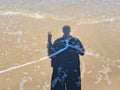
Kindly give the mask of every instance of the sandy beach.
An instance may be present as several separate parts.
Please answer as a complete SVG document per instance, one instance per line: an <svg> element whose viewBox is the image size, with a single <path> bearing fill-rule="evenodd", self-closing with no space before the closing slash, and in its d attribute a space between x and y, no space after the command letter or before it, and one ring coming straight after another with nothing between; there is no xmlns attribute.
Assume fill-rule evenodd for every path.
<svg viewBox="0 0 120 90"><path fill-rule="evenodd" d="M53 36L52 39L53 42L58 38L62 36L62 27L65 25L71 25L71 35L76 37L80 39L84 46L86 50L85 55L81 57L81 63L80 68L81 66L82 82L82 90L120 90L120 54L120 12L118 11L120 3L116 0L115 1L116 3L109 2L106 0L105 1L110 4L109 8L111 9L111 13L106 7L108 7L106 3L97 2L89 2L89 0L83 2L68 0L64 2L63 0L59 1L52 1L44 0L46 1L38 0L34 1L30 0L31 1L25 0L27 1L21 0L22 1L15 0L11 0L11 2L6 0L2 0L0 3L0 44L0 90L50 90L50 84L52 71L51 62L47 55L47 36L48 32L51 32ZM94 10L93 6L97 3L98 5ZM104 13L102 10L105 6L106 10L105 8ZM114 10L114 4L117 7ZM102 6L103 4L103 8L97 8ZM48 1L50 3L44 3ZM89 9L93 9L90 11ZM49 6L54 5L51 7ZM67 7L72 6L69 8ZM97 12L95 13L92 12Z"/></svg>

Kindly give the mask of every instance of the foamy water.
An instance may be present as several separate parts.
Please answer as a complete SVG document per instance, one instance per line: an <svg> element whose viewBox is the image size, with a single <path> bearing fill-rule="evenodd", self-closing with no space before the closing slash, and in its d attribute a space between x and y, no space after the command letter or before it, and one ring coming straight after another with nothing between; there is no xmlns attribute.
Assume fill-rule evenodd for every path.
<svg viewBox="0 0 120 90"><path fill-rule="evenodd" d="M46 17L46 16L54 19L63 20L71 20L76 21L82 24L92 24L105 22L110 21L120 20L120 11L119 13L120 7L120 1L118 0L83 0L56 0L58 1L54 0L50 1L49 0L39 1L35 1L13 0L2 0L0 4L1 5L0 10L0 15L6 16L10 15L11 16L22 16L29 17L37 19L41 19Z"/></svg>
<svg viewBox="0 0 120 90"><path fill-rule="evenodd" d="M70 45L66 45L66 47L60 50L55 53L51 54L50 56L46 56L42 58L35 60L30 61L32 62L27 62L27 63L15 66L2 70L0 70L0 73L3 73L11 71L17 69L22 68L29 65L41 62L42 61L50 59L49 58L61 53L62 52L66 50L69 46ZM90 49L88 49L87 51L86 49L85 55L92 56L96 57L101 58L102 61L106 63L112 65L110 66L116 67L118 66L114 66L113 64L110 64L111 63L106 60L108 59L99 55L101 54L96 53L92 53L94 52ZM83 68L82 74L83 73L85 73L85 70L84 61L82 66ZM75 48L77 47L71 47L77 49L78 50L80 49ZM102 60L102 59L103 59L104 60Z"/></svg>
<svg viewBox="0 0 120 90"><path fill-rule="evenodd" d="M77 31L76 33L79 37L80 34L77 34L78 30L78 29L82 27L81 31L83 35L83 39L85 43L83 45L87 46L86 50L85 55L86 56L81 59L81 76L83 80L83 90L88 90L88 89L85 85L87 84L89 88L89 86L93 86L91 90L97 90L99 85L100 86L99 90L113 90L113 88L116 88L120 86L115 82L120 79L119 78L119 74L118 70L120 69L120 59L118 55L119 51L118 52L116 48L120 49L119 48L119 36L117 36L119 32L119 28L120 14L120 1L118 0L62 0L34 0L1 0L0 3L0 14L1 18L4 17L4 18L0 20L4 22L1 22L1 29L2 27L1 34L1 40L4 39L1 44L5 43L5 47L1 45L1 47L2 57L0 63L2 69L0 71L0 89L3 90L7 90L5 89L11 90L13 86L14 87L16 86L21 90L27 90L26 87L28 83L33 87L37 87L37 89L33 89L36 90L39 88L41 90L48 90L49 87L50 89L50 83L48 79L50 73L45 73L49 71L46 70L50 70L48 65L45 67L47 60L49 60L49 57L56 55L67 49L69 45L57 52L49 56L44 56L30 59L32 57L32 53L36 53L34 55L33 57L37 55L38 53L41 54L41 50L43 50L43 44L47 45L46 44L44 40L40 44L42 48L42 49L39 48L38 43L36 38L40 39L39 38L41 34L38 37L36 33L32 33L34 31L30 29L33 28L37 27L42 24L35 21L45 21L43 20L47 21L49 19L55 21L61 21L58 23L61 23L65 21L71 21L75 22L75 27L74 25L73 31ZM18 17L24 17L28 19L31 18L34 20L37 25L35 26L30 26L30 28L26 28L27 24L22 23L18 28L15 27L17 20L12 19ZM23 52L25 52L28 50L26 59L23 60L25 60L22 65L20 61L23 54L23 56L24 56ZM94 33L90 33L86 28L82 26L82 24L87 25L88 23L88 30L90 25L91 32L93 30ZM18 37L18 40L19 44L13 43L13 44L9 42L13 41L14 43L14 38ZM14 55L19 55L18 61L13 54L19 52L20 52L20 54L16 54ZM95 43L94 47L90 46L94 44L94 39L95 41L99 40L99 45ZM54 29L55 28L51 25L55 25L57 27L55 23L52 23L48 28ZM18 51L17 52L13 52L14 47L16 47L20 49L14 51ZM13 82L13 84L9 85L5 86L7 82ZM11 75L18 72L20 72L21 76L17 75ZM13 78L17 78L15 79L18 85L14 84L13 79ZM96 32L98 36L91 38ZM13 62L9 62L9 55ZM107 48L103 45L107 43L108 43ZM99 33L99 30L102 30L103 28L102 33ZM111 36L107 39L105 39L109 36L109 32ZM37 77L36 77L38 73L41 76ZM11 44L11 48L7 45ZM35 43L33 48L32 43ZM25 50L21 52L20 51L21 49ZM12 65L6 64L6 62L11 64ZM32 41L32 36L34 39L34 41ZM86 43L86 39L88 39L88 42ZM98 30L96 30L99 23L98 29ZM52 33L55 34L56 30ZM14 17L12 18L6 18L8 17ZM10 23L6 23L7 20ZM47 32L43 31L41 32L45 33ZM35 48L36 52L34 52L34 48ZM2 65L6 67L2 68ZM45 69L43 69L42 65L43 65ZM84 31L85 28L85 32L82 32L82 30ZM27 43L28 38L30 39ZM43 53L47 53L46 49L45 52ZM27 34L25 33L30 33L32 34ZM35 84L32 86L33 82ZM42 29L39 30L44 30L44 28ZM37 80L34 80L35 77ZM118 21L117 23L114 21ZM104 32L105 34L105 38L104 36ZM110 52L112 52L112 56L111 54ZM104 85L102 84L100 83L104 83ZM4 32L2 32L3 29ZM13 64L16 63L17 62L17 64ZM39 82L37 82L38 79ZM25 23L27 22L26 20ZM106 28L109 27L111 28ZM8 47L7 49L5 48ZM75 48L77 47L72 47ZM46 62L41 62L44 61ZM31 66L34 65L33 67ZM114 89L117 90L119 89Z"/></svg>
<svg viewBox="0 0 120 90"><path fill-rule="evenodd" d="M118 0L91 0L93 1L89 0L73 0L75 1L71 0L56 0L58 1L54 0L50 1L50 0L31 1L25 0L27 1L21 0L1 0L1 4L0 2L1 7L0 8L4 8L4 6L6 11L8 7L8 9L17 9L18 7L18 9L22 8L23 9L28 10L32 11L31 10L44 13L50 14L61 17L75 17L84 18L84 19L88 17L95 16L111 16L115 15L119 16L120 12L119 14L120 6L120 1Z"/></svg>
<svg viewBox="0 0 120 90"><path fill-rule="evenodd" d="M61 53L67 49L68 49L68 47L74 48L75 49L81 52L83 50L79 49L79 47L69 45L68 42L69 44L69 40L70 39L66 40L66 47L62 49L61 49L58 51L48 56L46 56L37 60L34 60L30 62L20 65L14 66L4 70L1 70L0 73L4 73L12 70L24 67L32 64L37 63L50 58L51 57L55 56Z"/></svg>
<svg viewBox="0 0 120 90"><path fill-rule="evenodd" d="M58 16L59 17L52 15L54 16L47 14L49 15L45 14L41 14L36 12L24 11L19 10L21 11L10 10L6 11L7 10L3 11L0 11L0 16L22 16L31 18L38 19L50 18L60 20L67 20L76 21L76 19L77 18L68 18L64 19L66 18L61 18ZM78 19L77 22L80 24L93 24L97 23L108 22L109 21L110 22L118 20L120 20L120 16L105 17L101 16L103 17L96 18L92 19L94 18L82 19Z"/></svg>
<svg viewBox="0 0 120 90"><path fill-rule="evenodd" d="M40 19L44 18L44 16L39 14L40 13L34 13L23 11L0 11L0 15L5 16L21 16L28 17L36 19Z"/></svg>

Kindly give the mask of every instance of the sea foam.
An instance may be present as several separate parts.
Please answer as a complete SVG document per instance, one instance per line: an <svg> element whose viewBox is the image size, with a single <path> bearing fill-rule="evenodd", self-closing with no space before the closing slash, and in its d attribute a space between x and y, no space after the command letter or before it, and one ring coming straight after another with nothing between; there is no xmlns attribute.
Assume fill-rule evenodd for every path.
<svg viewBox="0 0 120 90"><path fill-rule="evenodd" d="M26 17L29 17L37 19L43 19L44 17L44 16L40 14L35 12L23 11L16 11L12 10L14 11L10 10L11 11L7 10L9 11L0 11L0 15L3 16L7 16L8 15L13 16L18 15Z"/></svg>

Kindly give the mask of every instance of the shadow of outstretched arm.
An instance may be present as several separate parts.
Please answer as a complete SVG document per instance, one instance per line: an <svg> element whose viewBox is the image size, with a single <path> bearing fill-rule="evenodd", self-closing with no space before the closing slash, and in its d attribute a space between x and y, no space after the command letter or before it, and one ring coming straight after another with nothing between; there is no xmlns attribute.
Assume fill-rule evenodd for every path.
<svg viewBox="0 0 120 90"><path fill-rule="evenodd" d="M51 32L48 32L48 42L47 43L48 55L49 56L54 53L54 50L52 42L52 36Z"/></svg>

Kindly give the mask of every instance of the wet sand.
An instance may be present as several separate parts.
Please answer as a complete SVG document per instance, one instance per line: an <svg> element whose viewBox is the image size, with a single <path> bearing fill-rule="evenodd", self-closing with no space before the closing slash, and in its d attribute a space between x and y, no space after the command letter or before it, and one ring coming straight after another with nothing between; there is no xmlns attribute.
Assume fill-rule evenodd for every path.
<svg viewBox="0 0 120 90"><path fill-rule="evenodd" d="M46 44L47 42L47 33L51 31L53 35L53 41L57 38L63 35L61 31L63 26L67 24L71 26L72 31L72 35L78 37L81 41L85 47L86 51L86 55L82 57L81 56L81 61L82 83L82 90L88 90L90 87L90 90L119 90L119 85L120 81L119 72L120 65L119 54L120 52L119 47L120 49L119 36L120 32L119 21L110 22L106 22L95 24L81 24L76 27L78 28L75 28L75 22L71 21L64 20L45 19L35 20L37 19L28 18L20 16L5 16L1 17L1 19L4 23L6 28L3 27L0 32L1 33L0 44L1 49L0 68L1 71L9 68L21 65L25 63L38 60L43 57L48 55L47 54ZM46 59L46 60L33 64L26 66L21 67L16 69L5 72L0 74L0 86L1 90L34 90L49 90L50 88L50 84L52 69L50 65L50 59ZM14 23L10 26L8 26L12 23ZM7 22L10 21L11 19L11 22Z"/></svg>
<svg viewBox="0 0 120 90"><path fill-rule="evenodd" d="M6 2L9 3L0 7L0 40L0 90L50 90L50 85L52 70L50 60L47 56L47 33L50 32L53 34L52 41L62 36L62 27L65 25L70 25L72 30L71 34L76 37L80 39L84 46L86 50L86 54L81 57L81 62L82 86L82 90L120 90L120 54L120 25L119 12L112 12L109 15L105 8L106 13L102 12L92 15L92 12L98 8L93 9L90 13L88 7L92 6L85 7L83 3L82 4L84 7L81 6L81 11L77 15L75 14L78 10L75 9L80 7L79 3L72 6L69 9L68 6L63 3L61 4L65 7L61 8L59 6L55 6L46 10L43 6L39 8L41 12L42 11L46 12L42 13L34 11L39 9L37 7L38 6L27 9L32 4L22 4L21 0L20 4L16 3L17 8L24 8L22 9L18 9L14 8L15 3ZM50 3L48 5L54 5L56 4ZM6 6L8 9L4 10ZM46 14L50 12L53 14ZM65 9L65 12L61 10ZM71 12L67 12L71 9Z"/></svg>

